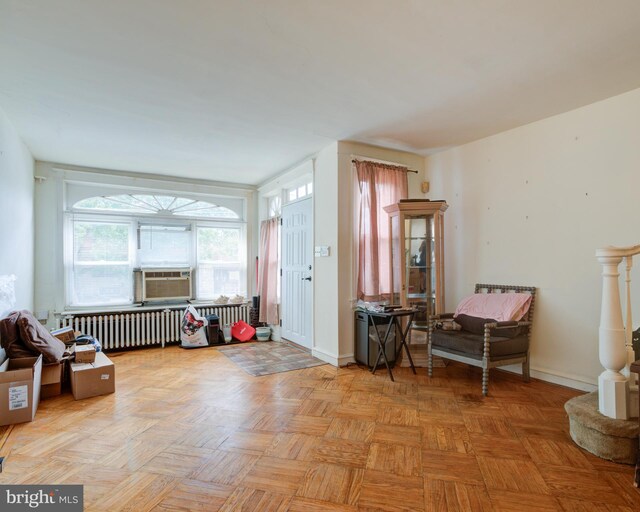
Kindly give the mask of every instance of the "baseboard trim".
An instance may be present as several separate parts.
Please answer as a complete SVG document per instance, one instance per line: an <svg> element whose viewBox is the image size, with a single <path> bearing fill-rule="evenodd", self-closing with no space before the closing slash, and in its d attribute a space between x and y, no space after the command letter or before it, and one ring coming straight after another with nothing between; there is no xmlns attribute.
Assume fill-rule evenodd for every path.
<svg viewBox="0 0 640 512"><path fill-rule="evenodd" d="M348 364L355 363L355 355L353 354L343 354L338 357L338 362L340 367L347 366Z"/></svg>
<svg viewBox="0 0 640 512"><path fill-rule="evenodd" d="M355 358L354 354L344 354L339 356L326 352L321 349L314 347L312 350L312 355L317 358L322 360L334 366L339 367L347 366L349 364L355 362Z"/></svg>
<svg viewBox="0 0 640 512"><path fill-rule="evenodd" d="M597 384L584 380L584 377L559 372L539 367L537 368L533 367L529 370L532 377L542 381L587 392L591 392L597 390ZM312 350L312 355L336 367L342 367L355 362L354 354L344 354L337 356L314 347ZM521 365L511 365L498 368L501 370L520 375L522 374Z"/></svg>
<svg viewBox="0 0 640 512"><path fill-rule="evenodd" d="M587 392L595 391L599 388L595 384L583 381L574 376L565 376L539 369L530 369L531 376L540 380Z"/></svg>
<svg viewBox="0 0 640 512"><path fill-rule="evenodd" d="M531 377L535 378L542 381L587 392L596 391L598 388L596 383L586 381L583 377L538 367L538 368L531 367L530 372ZM502 370L520 375L523 373L520 365L512 365L499 368Z"/></svg>
<svg viewBox="0 0 640 512"><path fill-rule="evenodd" d="M339 358L335 355L324 351L316 347L312 348L312 355L317 358L330 364L337 367L339 366Z"/></svg>

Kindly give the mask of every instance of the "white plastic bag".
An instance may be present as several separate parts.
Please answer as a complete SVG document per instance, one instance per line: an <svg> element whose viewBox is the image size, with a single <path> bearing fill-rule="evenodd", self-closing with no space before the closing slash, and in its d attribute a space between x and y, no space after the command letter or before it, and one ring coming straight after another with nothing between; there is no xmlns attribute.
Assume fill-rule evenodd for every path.
<svg viewBox="0 0 640 512"><path fill-rule="evenodd" d="M15 282L16 278L15 275L2 275L0 278L0 318L2 318L10 311L15 308L16 303L15 288Z"/></svg>
<svg viewBox="0 0 640 512"><path fill-rule="evenodd" d="M200 315L194 307L189 305L184 313L181 324L181 346L187 348L207 346L208 344L206 333L206 319Z"/></svg>

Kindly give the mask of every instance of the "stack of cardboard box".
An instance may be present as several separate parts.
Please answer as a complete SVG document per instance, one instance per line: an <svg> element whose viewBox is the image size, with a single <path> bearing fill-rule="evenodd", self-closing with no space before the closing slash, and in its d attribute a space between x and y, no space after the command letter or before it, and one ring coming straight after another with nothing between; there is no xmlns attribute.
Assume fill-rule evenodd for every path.
<svg viewBox="0 0 640 512"><path fill-rule="evenodd" d="M19 358L8 358L0 357L0 426L33 421L41 399L60 396L66 383L70 383L72 393L76 400L113 393L115 392L115 365L103 352L96 352L95 345L75 345L76 333L70 328L65 328L51 333L66 344L68 354L59 363L43 364L43 356Z"/></svg>
<svg viewBox="0 0 640 512"><path fill-rule="evenodd" d="M71 354L68 366L69 380L73 395L76 400L113 393L115 392L115 367L111 360L102 352L96 352L95 345L79 345L75 343L78 333L73 332L71 328L65 328L51 333L66 343Z"/></svg>

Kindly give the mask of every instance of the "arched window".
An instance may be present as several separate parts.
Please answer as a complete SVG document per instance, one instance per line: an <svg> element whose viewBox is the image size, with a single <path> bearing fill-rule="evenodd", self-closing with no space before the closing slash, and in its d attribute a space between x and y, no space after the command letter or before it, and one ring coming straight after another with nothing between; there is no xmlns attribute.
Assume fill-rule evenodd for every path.
<svg viewBox="0 0 640 512"><path fill-rule="evenodd" d="M120 194L122 195L100 196L87 198L79 201L73 206L74 210L133 213L157 214L167 216L197 217L225 219L239 219L238 214L229 208L204 201L168 195L144 194Z"/></svg>
<svg viewBox="0 0 640 512"><path fill-rule="evenodd" d="M222 205L203 200L165 194L108 194L79 199L91 192L80 191L71 202L73 206L67 213L69 236L65 237L68 259L65 269L67 277L67 305L74 307L133 304L135 297L134 292L140 289L134 270L148 268L179 270L190 269L195 271L192 287L192 299L209 300L221 296L246 295L246 231L243 217L244 201L237 198L219 198Z"/></svg>

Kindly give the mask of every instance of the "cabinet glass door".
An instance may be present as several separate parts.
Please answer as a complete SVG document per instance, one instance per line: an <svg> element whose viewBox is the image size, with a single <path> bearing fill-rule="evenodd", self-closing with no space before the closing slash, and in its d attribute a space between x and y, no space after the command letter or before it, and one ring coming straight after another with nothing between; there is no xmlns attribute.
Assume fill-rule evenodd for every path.
<svg viewBox="0 0 640 512"><path fill-rule="evenodd" d="M393 289L391 291L390 304L401 304L402 290L402 286L401 267L395 263L401 261L402 247L400 237L400 219L398 215L390 216L391 242L391 250L392 282Z"/></svg>
<svg viewBox="0 0 640 512"><path fill-rule="evenodd" d="M428 232L429 232L430 249L428 254L429 268L428 272L429 276L429 291L427 303L427 314L430 315L435 314L436 310L436 291L437 287L436 255L435 224L435 217L432 215L427 217L427 221L429 226Z"/></svg>
<svg viewBox="0 0 640 512"><path fill-rule="evenodd" d="M426 319L426 314L434 311L435 303L435 292L434 288L435 276L435 246L433 216L427 216L423 215L405 216L405 288L408 305L417 307L419 312L416 316L416 320Z"/></svg>

